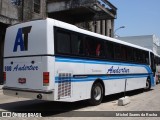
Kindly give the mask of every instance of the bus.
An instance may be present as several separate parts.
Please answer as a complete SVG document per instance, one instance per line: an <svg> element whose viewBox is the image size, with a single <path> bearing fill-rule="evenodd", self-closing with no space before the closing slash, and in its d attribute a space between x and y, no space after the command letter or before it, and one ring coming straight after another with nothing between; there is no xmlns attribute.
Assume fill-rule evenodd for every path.
<svg viewBox="0 0 160 120"><path fill-rule="evenodd" d="M153 54L155 55L155 59L156 69L155 78L155 82L156 84L160 83L160 56L157 54Z"/></svg>
<svg viewBox="0 0 160 120"><path fill-rule="evenodd" d="M46 19L31 21L11 26L7 28L5 39L4 54L4 79L5 83L3 89L4 95L44 100L72 102L83 100L89 100L91 105L99 105L102 101L104 96L122 92L124 91L125 83L125 79L127 82L126 91L129 91L142 88L149 89L155 85L154 79L155 67L154 54L152 51L142 47L128 43L112 38L95 33L82 29L70 24L49 18Z"/></svg>

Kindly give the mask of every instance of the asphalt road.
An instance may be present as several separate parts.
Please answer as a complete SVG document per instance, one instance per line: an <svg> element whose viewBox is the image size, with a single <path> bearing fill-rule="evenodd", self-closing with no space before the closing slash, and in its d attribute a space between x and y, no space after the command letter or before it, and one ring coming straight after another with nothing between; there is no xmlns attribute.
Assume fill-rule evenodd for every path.
<svg viewBox="0 0 160 120"><path fill-rule="evenodd" d="M43 118L32 118L33 119L37 120L38 119L45 119L50 120L52 119L65 120L67 119L80 120L85 118L80 118L86 116L88 117L84 119L87 119L91 120L98 119L106 119L106 116L113 116L117 113L126 113L122 115L129 114L133 114L135 113L130 111L140 111L141 114L143 110L146 115L147 110L148 111L160 111L160 84L159 84L149 91L138 90L130 92L127 92L127 96L130 96L131 103L125 106L119 106L117 105L118 99L122 97L124 95L122 94L111 95L106 97L105 97L101 105L95 106L89 106L87 101L81 101L72 103L60 102L47 101L33 100L21 98L17 98L8 96L4 96L1 90L0 91L0 111L9 111L13 113L14 112L23 114L24 113L37 113L37 112L44 116ZM149 120L152 118L150 117L132 117L130 116L125 118L126 119ZM115 120L115 119L119 120L123 120L124 118L120 117L116 116L118 117L107 117L107 120ZM0 120L3 119L7 120L8 119L14 119L18 120L19 119L27 120L31 118L24 117L25 118L0 118ZM152 119L159 120L160 120L160 117L153 117ZM116 111L116 113L114 112L106 112L109 111Z"/></svg>

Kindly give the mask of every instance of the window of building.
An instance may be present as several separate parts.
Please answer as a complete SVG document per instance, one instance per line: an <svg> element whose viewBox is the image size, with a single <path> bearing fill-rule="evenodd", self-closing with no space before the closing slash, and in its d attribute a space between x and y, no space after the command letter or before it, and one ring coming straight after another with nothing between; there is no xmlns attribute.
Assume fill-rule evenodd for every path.
<svg viewBox="0 0 160 120"><path fill-rule="evenodd" d="M40 0L34 0L34 12L39 14L40 12L40 8L41 8L40 4Z"/></svg>
<svg viewBox="0 0 160 120"><path fill-rule="evenodd" d="M11 3L14 5L20 6L22 1L23 0L11 0Z"/></svg>
<svg viewBox="0 0 160 120"><path fill-rule="evenodd" d="M109 37L112 37L112 29L109 29Z"/></svg>

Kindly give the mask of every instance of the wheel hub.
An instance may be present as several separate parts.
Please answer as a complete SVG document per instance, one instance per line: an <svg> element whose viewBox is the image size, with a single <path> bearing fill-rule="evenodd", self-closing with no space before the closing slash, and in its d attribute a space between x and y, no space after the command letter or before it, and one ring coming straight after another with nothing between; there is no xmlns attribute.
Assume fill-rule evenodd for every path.
<svg viewBox="0 0 160 120"><path fill-rule="evenodd" d="M99 86L96 86L95 90L94 88L94 96L95 100L99 100L101 97L101 88Z"/></svg>

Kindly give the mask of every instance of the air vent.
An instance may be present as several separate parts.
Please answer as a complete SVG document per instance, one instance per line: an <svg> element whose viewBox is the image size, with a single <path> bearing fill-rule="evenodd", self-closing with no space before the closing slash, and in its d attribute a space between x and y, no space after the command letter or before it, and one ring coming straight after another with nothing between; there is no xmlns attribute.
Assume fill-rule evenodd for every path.
<svg viewBox="0 0 160 120"><path fill-rule="evenodd" d="M71 73L59 73L59 75L58 82L59 80L58 85L58 99L63 99L64 98L71 97L71 77L72 77Z"/></svg>

